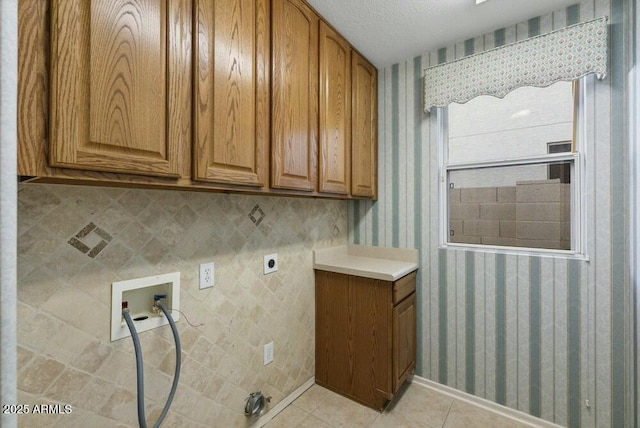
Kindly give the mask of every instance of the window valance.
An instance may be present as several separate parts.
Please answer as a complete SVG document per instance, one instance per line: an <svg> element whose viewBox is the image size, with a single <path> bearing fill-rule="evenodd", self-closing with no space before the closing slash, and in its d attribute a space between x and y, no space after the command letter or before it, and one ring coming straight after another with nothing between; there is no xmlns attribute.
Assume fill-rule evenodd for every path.
<svg viewBox="0 0 640 428"><path fill-rule="evenodd" d="M464 103L480 95L490 95L502 98L514 89L524 86L544 87L561 80L568 81L574 80L591 73L595 73L598 79L603 79L607 74L607 16L593 20L573 25L541 35L465 57L451 62L441 64L425 69L424 81L425 103L425 111L429 111L431 107L443 107L453 102Z"/></svg>

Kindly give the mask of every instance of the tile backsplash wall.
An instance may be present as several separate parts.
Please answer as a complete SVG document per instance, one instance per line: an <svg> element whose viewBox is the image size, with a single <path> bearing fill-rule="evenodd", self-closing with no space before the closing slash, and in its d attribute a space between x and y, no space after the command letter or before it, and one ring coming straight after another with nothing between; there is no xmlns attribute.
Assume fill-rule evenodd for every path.
<svg viewBox="0 0 640 428"><path fill-rule="evenodd" d="M134 346L129 338L110 343L110 308L111 282L177 271L181 271L181 309L194 327L190 327L183 316L178 323L183 349L181 381L165 426L249 426L243 412L245 399L251 391L260 390L276 404L314 375L314 282L311 249L345 244L347 239L347 207L344 201L54 185L20 184L19 189L18 288L19 402L25 404L70 404L72 413L19 416L20 426L137 426ZM164 327L140 334L144 358L147 419L152 423L157 419L171 386L176 352L169 327ZM198 290L198 264L215 261L215 288ZM278 252L279 272L265 276L262 272L263 255ZM275 341L275 362L263 367L263 345Z"/></svg>

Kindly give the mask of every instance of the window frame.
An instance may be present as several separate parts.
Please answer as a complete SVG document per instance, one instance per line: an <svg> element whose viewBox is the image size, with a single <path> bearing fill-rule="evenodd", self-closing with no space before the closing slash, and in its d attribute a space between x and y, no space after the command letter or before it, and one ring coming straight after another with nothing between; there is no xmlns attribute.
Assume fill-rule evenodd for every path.
<svg viewBox="0 0 640 428"><path fill-rule="evenodd" d="M439 236L439 247L446 249L470 250L483 252L541 256L552 256L588 260L587 251L586 227L587 223L586 210L587 205L586 196L587 183L586 168L587 146L585 139L586 111L585 104L586 98L587 76L573 81L574 103L574 110L572 151L568 152L524 157L515 157L489 161L457 163L448 163L448 107L435 107L438 142L438 170ZM496 167L528 165L536 164L543 165L563 161L571 162L571 214L571 250L552 249L449 242L449 172L455 171Z"/></svg>

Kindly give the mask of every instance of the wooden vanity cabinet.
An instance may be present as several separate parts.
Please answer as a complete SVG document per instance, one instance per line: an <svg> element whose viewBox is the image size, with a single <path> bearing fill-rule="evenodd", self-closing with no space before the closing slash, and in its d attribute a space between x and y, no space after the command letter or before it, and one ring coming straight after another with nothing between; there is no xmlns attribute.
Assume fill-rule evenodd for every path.
<svg viewBox="0 0 640 428"><path fill-rule="evenodd" d="M377 410L383 409L415 367L416 355L416 302L415 298L416 272L411 273L393 282L316 270L316 383Z"/></svg>

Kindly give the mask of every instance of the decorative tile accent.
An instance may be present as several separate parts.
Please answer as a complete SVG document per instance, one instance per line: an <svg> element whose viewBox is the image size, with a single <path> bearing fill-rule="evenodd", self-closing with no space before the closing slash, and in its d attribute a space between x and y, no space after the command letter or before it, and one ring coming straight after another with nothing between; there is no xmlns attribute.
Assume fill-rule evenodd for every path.
<svg viewBox="0 0 640 428"><path fill-rule="evenodd" d="M72 238L67 242L72 246L92 258L95 258L108 244L112 240L112 236L98 227L92 222L90 222Z"/></svg>
<svg viewBox="0 0 640 428"><path fill-rule="evenodd" d="M251 211L248 216L256 226L260 225L260 224L266 215L263 210L262 210L258 204L256 204ZM257 212L258 216L255 216Z"/></svg>

